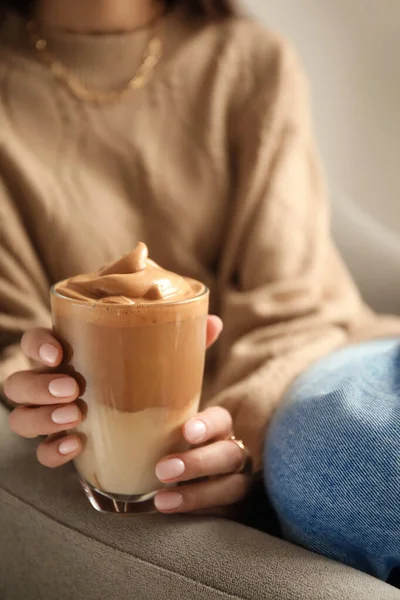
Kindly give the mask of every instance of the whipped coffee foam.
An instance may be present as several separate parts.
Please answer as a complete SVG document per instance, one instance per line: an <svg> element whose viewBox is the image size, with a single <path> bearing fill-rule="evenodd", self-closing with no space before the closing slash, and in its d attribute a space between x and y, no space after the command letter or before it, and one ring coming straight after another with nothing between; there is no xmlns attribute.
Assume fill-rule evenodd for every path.
<svg viewBox="0 0 400 600"><path fill-rule="evenodd" d="M132 304L154 302L178 302L195 296L201 289L201 284L190 279L178 275L164 269L148 258L148 250L146 245L140 242L133 251L127 254L117 261L91 274L81 275L76 276L59 283L56 287L58 293L66 297L82 301L112 304Z"/></svg>

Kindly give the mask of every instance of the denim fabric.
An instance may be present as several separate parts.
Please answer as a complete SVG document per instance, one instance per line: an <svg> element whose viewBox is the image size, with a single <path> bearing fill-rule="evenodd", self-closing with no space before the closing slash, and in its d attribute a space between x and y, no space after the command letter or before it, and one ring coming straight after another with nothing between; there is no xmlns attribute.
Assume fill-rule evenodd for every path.
<svg viewBox="0 0 400 600"><path fill-rule="evenodd" d="M392 570L400 566L400 340L383 340L348 348L335 353L316 364L296 380L287 394L268 431L265 446L265 481L268 495L279 519L284 537L293 542L366 572L384 580L388 579Z"/></svg>

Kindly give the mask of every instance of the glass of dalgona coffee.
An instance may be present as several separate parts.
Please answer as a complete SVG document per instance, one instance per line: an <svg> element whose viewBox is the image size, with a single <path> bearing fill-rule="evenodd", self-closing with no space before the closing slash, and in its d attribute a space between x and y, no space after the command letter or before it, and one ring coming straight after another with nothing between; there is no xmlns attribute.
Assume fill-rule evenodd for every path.
<svg viewBox="0 0 400 600"><path fill-rule="evenodd" d="M85 417L76 430L84 438L84 450L74 461L87 496L96 510L126 514L150 511L153 507L153 496L162 487L155 474L155 465L164 456L185 449L181 426L198 411L204 369L209 291L202 283L164 270L148 258L147 247L140 242L134 251L95 273L80 275L58 283L51 289L51 301L54 330L64 347L64 362L61 368L75 376L80 387L80 400Z"/></svg>

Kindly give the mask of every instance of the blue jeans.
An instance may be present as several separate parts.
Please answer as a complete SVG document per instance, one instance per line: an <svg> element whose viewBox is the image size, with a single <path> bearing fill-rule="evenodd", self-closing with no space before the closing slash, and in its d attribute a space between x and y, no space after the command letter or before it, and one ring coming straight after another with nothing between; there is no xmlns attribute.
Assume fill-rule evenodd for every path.
<svg viewBox="0 0 400 600"><path fill-rule="evenodd" d="M341 350L320 361L295 381L269 427L265 445L265 481L267 492L281 524L283 536L294 543L347 564L384 580L388 579L393 569L400 567L400 340L381 340Z"/></svg>

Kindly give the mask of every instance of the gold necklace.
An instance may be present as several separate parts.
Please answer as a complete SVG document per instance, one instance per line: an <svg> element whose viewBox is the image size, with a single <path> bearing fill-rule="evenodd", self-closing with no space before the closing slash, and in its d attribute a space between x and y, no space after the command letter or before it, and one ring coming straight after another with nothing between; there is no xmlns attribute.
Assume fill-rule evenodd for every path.
<svg viewBox="0 0 400 600"><path fill-rule="evenodd" d="M137 90L143 88L146 84L152 72L161 59L162 53L162 40L159 32L160 26L156 23L152 34L147 44L142 61L137 71L128 83L120 89L107 92L90 90L66 67L48 50L48 42L40 33L39 27L35 21L29 21L27 24L27 29L33 44L36 50L38 58L49 67L54 77L64 84L77 99L94 103L110 103L117 100L126 93L131 90Z"/></svg>

